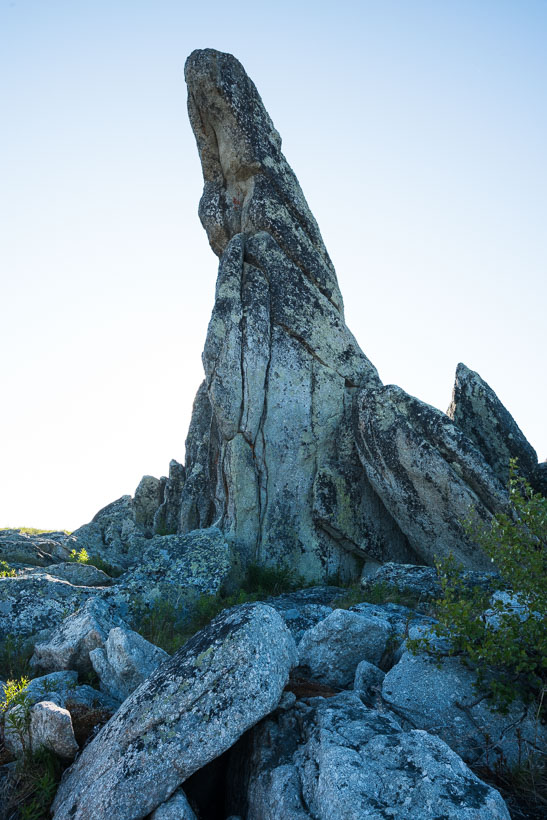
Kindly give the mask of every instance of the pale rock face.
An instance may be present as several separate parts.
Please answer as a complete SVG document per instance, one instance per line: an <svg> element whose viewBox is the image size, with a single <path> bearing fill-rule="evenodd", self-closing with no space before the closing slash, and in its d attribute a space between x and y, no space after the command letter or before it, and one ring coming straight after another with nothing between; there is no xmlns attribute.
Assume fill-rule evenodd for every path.
<svg viewBox="0 0 547 820"><path fill-rule="evenodd" d="M422 561L432 566L436 557L447 556L450 552L468 569L484 570L490 568L490 561L468 538L461 523L472 513L484 522L489 522L493 514L505 510L508 502L507 492L475 446L445 414L409 395L397 386L362 389L359 394L356 433L361 461L370 482Z"/></svg>
<svg viewBox="0 0 547 820"><path fill-rule="evenodd" d="M123 625L123 622L116 613L114 608L99 598L92 598L78 611L64 620L46 643L36 644L34 653L31 659L31 666L44 671L55 671L69 669L85 673L92 670L89 652L93 649L103 646L111 629L116 626Z"/></svg>
<svg viewBox="0 0 547 820"><path fill-rule="evenodd" d="M331 686L342 688L348 686L353 682L357 666L363 659L377 665L384 654L391 632L390 624L382 618L345 610L337 609L303 634L298 646L299 666L307 669L312 679Z"/></svg>
<svg viewBox="0 0 547 820"><path fill-rule="evenodd" d="M93 668L99 677L101 690L119 701L123 701L162 663L169 658L168 653L152 644L137 633L120 627L115 627L110 632L103 648L97 648L91 651L89 655Z"/></svg>
<svg viewBox="0 0 547 820"><path fill-rule="evenodd" d="M17 731L12 727L15 722L25 723L24 708L17 705L6 714L6 726L4 742L7 750L14 755L20 755L26 750L36 751L43 747L64 758L73 759L79 749L76 741L69 711L50 701L40 701L30 708L28 728Z"/></svg>
<svg viewBox="0 0 547 820"><path fill-rule="evenodd" d="M85 749L62 781L53 806L54 820L109 820L114 816L119 820L136 820L157 808L191 775L224 752L248 729L277 706L297 656L294 642L277 611L263 604L247 604L223 612L207 627L192 638L171 658L155 671L122 705L107 725Z"/></svg>
<svg viewBox="0 0 547 820"><path fill-rule="evenodd" d="M491 710L486 700L477 701L477 694L474 685L476 675L456 658L444 658L439 669L436 660L424 655L413 655L409 652L404 652L401 659L385 676L382 689L383 700L407 726L428 731L440 737L468 763L490 762L490 766L501 754L511 766L535 754L536 749L547 748L547 729L534 719L533 708L515 702L506 715Z"/></svg>
<svg viewBox="0 0 547 820"><path fill-rule="evenodd" d="M280 149L281 141L251 80L235 57L211 50L195 51L186 62L189 113L201 158L205 183L199 213L212 247L220 257L216 296L203 356L206 380L197 396L189 439L191 449L181 508L182 530L217 523L233 540L245 561L288 565L308 579L319 579L332 572L346 579L357 576L360 565L357 557L383 559L388 554L411 561L414 557L406 539L368 483L360 467L350 430L355 392L359 386L380 384L377 373L346 326L336 275L302 191Z"/></svg>
<svg viewBox="0 0 547 820"><path fill-rule="evenodd" d="M446 413L475 445L481 452L498 478L505 486L509 477L509 459L517 458L521 474L530 479L534 475L538 461L536 451L529 443L513 418L492 389L478 374L460 363L457 367L452 400Z"/></svg>
<svg viewBox="0 0 547 820"><path fill-rule="evenodd" d="M354 692L345 692L328 699L314 698L308 705L299 701L291 711L277 712L257 726L237 749L247 760L244 778L233 786L241 795L237 809L248 820L278 820L283 817L293 820L357 820L389 817L395 820L434 820L441 817L452 820L509 820L510 815L499 793L480 781L454 752L441 740L422 731L404 731L392 716L366 708Z"/></svg>

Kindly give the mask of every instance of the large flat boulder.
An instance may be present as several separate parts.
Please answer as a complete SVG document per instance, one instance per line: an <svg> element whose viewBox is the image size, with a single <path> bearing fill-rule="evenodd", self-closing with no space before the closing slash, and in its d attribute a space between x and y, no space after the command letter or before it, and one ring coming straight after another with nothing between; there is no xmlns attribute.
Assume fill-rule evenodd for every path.
<svg viewBox="0 0 547 820"><path fill-rule="evenodd" d="M44 641L63 622L67 615L79 608L90 598L101 594L101 587L75 585L66 580L54 576L46 568L39 570L31 569L23 570L15 577L0 578L0 642L13 638L17 643L24 641Z"/></svg>
<svg viewBox="0 0 547 820"><path fill-rule="evenodd" d="M505 760L510 766L532 758L541 750L547 748L547 728L537 720L534 707L515 701L507 714L493 710L487 700L478 696L474 685L476 678L475 673L456 657L444 658L440 662L424 654L414 655L407 651L383 679L382 694L384 701L408 727L423 729L440 737L467 762L494 764L497 759Z"/></svg>
<svg viewBox="0 0 547 820"><path fill-rule="evenodd" d="M247 604L223 612L206 628L192 638L176 654L157 669L123 704L107 725L86 748L62 781L53 806L54 820L111 820L136 820L145 816L167 800L177 787L195 772L227 750L247 730L277 706L297 656L294 642L278 613L265 604Z"/></svg>
<svg viewBox="0 0 547 820"><path fill-rule="evenodd" d="M16 529L5 529L0 531L0 560L12 563L35 566L48 566L68 559L74 544L72 538L63 532L29 533Z"/></svg>

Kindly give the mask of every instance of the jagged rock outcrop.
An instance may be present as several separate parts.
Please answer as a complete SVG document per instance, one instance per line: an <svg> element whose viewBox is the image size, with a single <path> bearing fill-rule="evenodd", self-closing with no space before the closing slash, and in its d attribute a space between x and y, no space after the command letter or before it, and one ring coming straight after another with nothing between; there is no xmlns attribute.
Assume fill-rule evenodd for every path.
<svg viewBox="0 0 547 820"><path fill-rule="evenodd" d="M451 552L466 568L478 570L490 568L490 559L469 540L462 522L472 513L483 522L488 522L495 513L503 511L508 503L507 492L475 446L444 413L409 395L397 386L389 385L381 388L362 389L359 393L355 426L360 456L370 482L424 564L433 565L436 556L446 556Z"/></svg>
<svg viewBox="0 0 547 820"><path fill-rule="evenodd" d="M132 503L135 521L135 524L143 530L146 535L151 536L154 530L154 525L155 515L163 501L165 487L165 483L153 476L145 475L141 480L135 491Z"/></svg>
<svg viewBox="0 0 547 820"><path fill-rule="evenodd" d="M457 366L452 401L446 413L477 447L501 482L505 485L509 477L509 462L512 457L518 459L519 472L529 480L534 480L538 464L537 454L524 435L511 415L488 384L475 372L462 363Z"/></svg>
<svg viewBox="0 0 547 820"><path fill-rule="evenodd" d="M161 502L154 514L153 525L155 533L159 535L175 534L179 531L180 522L181 500L182 493L186 477L185 466L173 459L169 465L169 477L161 479Z"/></svg>
<svg viewBox="0 0 547 820"><path fill-rule="evenodd" d="M62 781L53 806L54 820L81 820L85 818L129 820L145 816L167 800L176 788L195 772L229 748L243 733L276 707L297 657L294 642L278 613L264 604L248 604L224 612L155 671L123 704L108 724L86 748Z"/></svg>
<svg viewBox="0 0 547 820"><path fill-rule="evenodd" d="M178 535L156 536L145 541L139 563L127 571L105 595L113 603L130 604L136 600L147 606L159 600L170 601L181 613L201 595L217 594L224 586L229 586L238 573L238 561L222 532L216 526Z"/></svg>
<svg viewBox="0 0 547 820"><path fill-rule="evenodd" d="M377 373L346 326L336 274L295 176L281 153L281 141L251 80L235 57L208 49L191 54L184 69L189 91L188 108L202 163L205 184L199 212L212 248L220 258L216 297L203 356L206 380L197 396L189 439L190 450L181 513L183 530L216 522L234 540L245 559L264 563L285 563L309 579L337 572L343 577L355 576L360 558L414 557L405 538L368 483L359 463L351 431L354 394L359 387L380 384Z"/></svg>

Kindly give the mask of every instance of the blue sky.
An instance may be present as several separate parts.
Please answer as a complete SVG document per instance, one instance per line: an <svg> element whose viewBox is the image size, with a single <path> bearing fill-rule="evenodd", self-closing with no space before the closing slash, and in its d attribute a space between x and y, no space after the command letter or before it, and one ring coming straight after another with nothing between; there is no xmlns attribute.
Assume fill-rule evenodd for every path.
<svg viewBox="0 0 547 820"><path fill-rule="evenodd" d="M444 410L449 404L456 365L461 360L484 376L508 407L542 459L547 458L545 352L545 315L547 299L547 110L547 2L486 2L362 2L190 3L168 1L0 0L0 96L3 116L0 161L0 297L1 303L0 526L75 527L90 519L101 506L134 489L143 473L166 474L170 457L182 460L191 404L202 375L200 358L213 299L217 263L196 215L202 184L198 156L186 113L184 59L194 48L211 47L235 53L255 82L283 140L283 149L302 185L336 267L346 306L346 321L384 379Z"/></svg>

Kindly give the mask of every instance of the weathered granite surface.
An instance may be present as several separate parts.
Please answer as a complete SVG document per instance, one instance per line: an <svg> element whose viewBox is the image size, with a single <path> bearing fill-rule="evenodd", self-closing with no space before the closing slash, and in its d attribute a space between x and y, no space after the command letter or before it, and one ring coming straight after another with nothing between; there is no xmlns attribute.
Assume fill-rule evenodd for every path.
<svg viewBox="0 0 547 820"><path fill-rule="evenodd" d="M112 820L133 820L144 817L167 800L174 790L192 774L225 751L248 729L276 707L297 657L294 642L278 613L264 604L248 604L225 611L154 672L122 705L107 725L85 749L62 781L53 806L54 820Z"/></svg>
<svg viewBox="0 0 547 820"><path fill-rule="evenodd" d="M518 459L519 470L522 475L529 479L533 478L538 462L536 451L529 443L512 416L489 385L476 372L471 370L464 363L459 363L457 367L452 399L447 414L454 422L478 448L501 482L505 485L509 477L509 462L512 457Z"/></svg>
<svg viewBox="0 0 547 820"><path fill-rule="evenodd" d="M237 545L244 558L270 564L285 563L310 580L336 572L347 579L358 573L358 556L413 558L406 539L373 491L360 467L350 429L355 391L363 385L380 385L377 373L344 323L343 307L335 272L296 178L281 151L281 141L251 80L235 57L208 49L192 53L186 64L189 114L205 175L199 215L220 261L215 302L203 355L206 381L197 396L188 444L190 455L182 502L182 529L217 523Z"/></svg>
<svg viewBox="0 0 547 820"><path fill-rule="evenodd" d="M359 391L356 431L360 456L369 480L405 534L422 563L432 565L436 556L442 557L452 553L467 569L484 570L490 568L490 560L468 537L462 523L471 513L484 523L490 521L493 514L506 510L508 494L477 448L444 413L409 395L396 386L364 388Z"/></svg>

